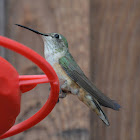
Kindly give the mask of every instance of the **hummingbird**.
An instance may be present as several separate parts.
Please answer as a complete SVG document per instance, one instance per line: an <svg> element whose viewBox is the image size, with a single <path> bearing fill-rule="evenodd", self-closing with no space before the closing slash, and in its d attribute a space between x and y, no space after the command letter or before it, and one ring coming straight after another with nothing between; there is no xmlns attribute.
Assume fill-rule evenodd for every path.
<svg viewBox="0 0 140 140"><path fill-rule="evenodd" d="M37 34L41 35L42 38L44 43L44 53L46 61L48 61L56 72L60 82L60 89L59 98L63 98L67 96L65 95L72 94L76 96L86 105L97 114L102 121L108 126L110 125L108 119L103 110L101 106L107 107L117 111L119 110L121 106L115 101L106 96L89 80L81 69L76 62L73 57L69 52L68 43L65 37L62 35L58 33L47 33L47 34L39 32L35 30L22 25L16 24L15 25L22 27L31 31Z"/></svg>

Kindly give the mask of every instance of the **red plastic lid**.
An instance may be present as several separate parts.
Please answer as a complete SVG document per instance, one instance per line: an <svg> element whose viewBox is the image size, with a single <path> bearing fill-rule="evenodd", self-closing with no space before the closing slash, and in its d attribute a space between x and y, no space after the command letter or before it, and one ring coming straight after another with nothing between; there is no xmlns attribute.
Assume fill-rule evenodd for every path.
<svg viewBox="0 0 140 140"><path fill-rule="evenodd" d="M28 119L23 122L19 123L19 124L12 127L11 129L1 136L0 135L0 139L9 137L16 134L26 130L30 128L39 122L47 116L52 110L57 102L59 93L59 80L55 72L49 63L42 57L34 51L27 47L17 42L7 38L0 36L0 45L4 46L4 47L14 51L24 56L32 61L42 69L46 75L33 75L23 76L19 76L19 81L18 86L16 82L15 84L16 86L15 91L19 91L18 94L10 92L15 96L17 94L19 101L20 94L20 90L21 92L25 92L32 89L33 88L39 83L43 83L50 82L51 88L50 96L44 106L34 115ZM15 80L17 83L17 73L14 69L13 72L16 76L11 79L9 78L11 78L9 75L8 81L14 84ZM17 109L17 111L14 112L15 116L18 115L20 106L20 103L19 102ZM4 107L8 109L8 104L10 104L10 102L8 103L3 103ZM1 88L5 87L7 89L5 86L5 83L2 87L1 84L3 80L1 79L0 85L0 89ZM12 124L10 121L10 125L7 125L8 126L7 129L12 125L13 125L14 121L12 121ZM6 63L4 64L9 63L5 60L1 60ZM5 117L1 115L0 116L0 121L2 116L3 119ZM6 128L6 123L5 122L5 126ZM16 114L15 112L16 112L18 113ZM0 93L1 95L1 91Z"/></svg>

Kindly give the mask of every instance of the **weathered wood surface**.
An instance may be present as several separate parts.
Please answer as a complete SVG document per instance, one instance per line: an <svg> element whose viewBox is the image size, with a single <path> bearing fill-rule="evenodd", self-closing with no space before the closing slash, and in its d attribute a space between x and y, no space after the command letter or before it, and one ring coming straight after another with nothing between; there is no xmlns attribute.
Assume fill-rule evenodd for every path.
<svg viewBox="0 0 140 140"><path fill-rule="evenodd" d="M88 15L89 9L89 2L84 0L78 1L73 0L69 1L59 0L60 1L54 0L50 1L42 0L37 1L31 0L22 0L18 1L16 0L12 0L7 2L7 19L8 37L16 40L28 46L43 56L43 43L41 37L31 32L21 28L14 25L16 23L21 24L40 31L44 33L53 32L57 32L63 34L68 39L70 50L78 63L86 73L88 73L89 61L89 19ZM89 139L89 109L82 103L78 99L73 96L68 96L57 104L55 108L49 116L40 123L34 127L18 135L8 138L11 140L36 140L34 139L41 140L45 139L54 140L65 140L67 139L72 140L76 140ZM47 99L49 91L47 86L44 84L39 86L31 92L27 93L22 96L22 102L21 113L17 120L17 124L32 115L44 104ZM33 64L26 59L19 55L11 52L7 55L11 62L16 68L20 74L38 74L42 72Z"/></svg>
<svg viewBox="0 0 140 140"><path fill-rule="evenodd" d="M118 0L120 1L112 0L93 0L95 1L90 0L90 15L91 25L90 23L91 31L91 66L92 64L91 70L94 74L94 81L99 88L110 97L118 101L123 108L118 112L113 111L109 109L106 109L107 115L110 121L111 126L107 128L100 121L100 120L91 113L91 125L90 129L91 133L91 140L139 140L140 138L140 92L139 94L140 88L140 0Z"/></svg>

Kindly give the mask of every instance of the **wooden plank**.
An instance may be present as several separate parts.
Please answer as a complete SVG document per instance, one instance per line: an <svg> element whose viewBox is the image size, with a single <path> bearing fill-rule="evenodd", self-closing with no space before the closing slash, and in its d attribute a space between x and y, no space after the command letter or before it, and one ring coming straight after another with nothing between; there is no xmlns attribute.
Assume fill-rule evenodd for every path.
<svg viewBox="0 0 140 140"><path fill-rule="evenodd" d="M91 71L95 73L94 77L92 77L97 86L107 95L111 98L117 100L123 108L118 112L113 111L109 109L104 109L110 121L111 125L110 127L106 127L98 118L91 113L91 125L90 129L92 133L91 134L91 140L138 140L140 137L140 101L140 93L139 95L140 87L140 54L139 56L140 48L140 25L140 11L139 13L140 5L140 1L136 0L121 0L117 1L113 0L93 0L95 1L90 0L90 13L91 41L91 65L92 63Z"/></svg>
<svg viewBox="0 0 140 140"><path fill-rule="evenodd" d="M43 45L41 37L29 31L23 29L13 25L16 23L21 24L40 31L45 33L52 32L57 32L63 34L68 39L70 50L78 63L86 73L88 73L89 59L89 19L88 14L89 5L88 1L83 0L79 1L72 0L70 1L58 0L60 1L52 0L53 1L46 0L42 0L34 2L34 0L23 0L19 1L13 0L8 2L8 24L8 28L10 29L8 33L10 38L14 39L30 47L34 50L39 53L43 56ZM89 109L74 96L69 96L64 99L60 101L50 115L43 121L39 124L27 131L18 135L13 137L14 140L20 139L28 139L32 140L36 139L63 140L67 139L72 140L80 140L89 138ZM31 92L22 96L22 102L21 113L17 120L17 123L27 118L35 113L45 102L47 100L49 91L45 83L44 85L39 86ZM24 58L18 55L13 53L10 57L11 61L20 73L21 74L38 74L42 72L33 64Z"/></svg>
<svg viewBox="0 0 140 140"><path fill-rule="evenodd" d="M5 35L5 0L0 0L0 35ZM4 57L5 55L5 49L1 47L0 48L0 56Z"/></svg>

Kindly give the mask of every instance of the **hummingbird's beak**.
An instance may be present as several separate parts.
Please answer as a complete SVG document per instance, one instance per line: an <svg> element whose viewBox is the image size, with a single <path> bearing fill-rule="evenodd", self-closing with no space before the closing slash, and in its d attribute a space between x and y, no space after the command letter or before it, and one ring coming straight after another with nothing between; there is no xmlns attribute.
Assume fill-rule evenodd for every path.
<svg viewBox="0 0 140 140"><path fill-rule="evenodd" d="M14 24L16 25L23 28L27 29L37 34L39 34L45 36L50 36L48 34L44 34L32 29L19 24Z"/></svg>

